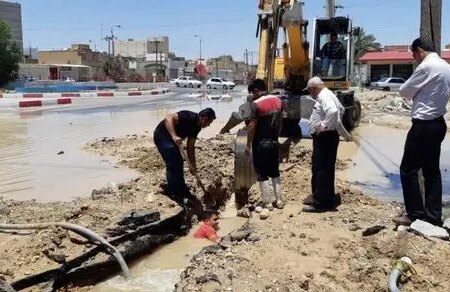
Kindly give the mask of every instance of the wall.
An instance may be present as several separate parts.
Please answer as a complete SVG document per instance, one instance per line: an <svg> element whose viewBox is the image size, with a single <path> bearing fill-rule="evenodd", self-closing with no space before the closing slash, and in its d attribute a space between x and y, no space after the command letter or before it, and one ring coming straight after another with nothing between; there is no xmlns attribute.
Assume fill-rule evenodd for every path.
<svg viewBox="0 0 450 292"><path fill-rule="evenodd" d="M40 51L38 54L38 59L40 64L76 64L80 65L82 64L82 60L81 56L79 56L77 51L72 51L68 50L66 51Z"/></svg>
<svg viewBox="0 0 450 292"><path fill-rule="evenodd" d="M49 65L31 64L25 64L21 63L20 65L19 63L19 79L24 79L25 75L27 77L31 77L31 76L38 79L39 80L48 80L49 78Z"/></svg>
<svg viewBox="0 0 450 292"><path fill-rule="evenodd" d="M114 53L117 57L119 55L125 57L141 58L145 57L145 56L147 52L147 41L143 41L127 40L128 41L115 40L114 43Z"/></svg>

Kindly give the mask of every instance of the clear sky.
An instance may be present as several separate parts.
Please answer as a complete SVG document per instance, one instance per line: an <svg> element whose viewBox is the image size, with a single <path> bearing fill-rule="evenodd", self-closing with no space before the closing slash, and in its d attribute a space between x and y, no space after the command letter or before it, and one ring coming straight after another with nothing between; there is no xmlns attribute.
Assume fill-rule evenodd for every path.
<svg viewBox="0 0 450 292"><path fill-rule="evenodd" d="M18 0L22 5L22 14L25 46L37 47L41 50L68 48L71 43L89 43L99 49L106 50L107 42L101 39L115 24L123 27L115 30L118 39L144 39L148 37L165 35L169 36L170 50L181 56L196 58L199 53L199 41L194 35L200 35L202 39L202 56L207 58L229 53L241 61L245 50L256 51L258 44L256 37L257 0L100 0ZM419 35L420 15L420 0L337 0L336 3L345 7L336 14L351 16L355 25L363 27L366 32L373 33L382 45L397 44L410 44L413 39ZM312 27L312 18L325 15L325 0L305 0L304 13L306 19L310 21L309 31ZM450 44L450 0L443 0L442 45Z"/></svg>

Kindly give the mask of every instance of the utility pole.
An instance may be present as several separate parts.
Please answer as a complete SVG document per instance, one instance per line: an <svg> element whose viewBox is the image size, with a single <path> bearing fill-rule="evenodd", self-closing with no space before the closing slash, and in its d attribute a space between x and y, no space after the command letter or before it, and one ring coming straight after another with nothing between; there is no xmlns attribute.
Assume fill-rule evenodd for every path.
<svg viewBox="0 0 450 292"><path fill-rule="evenodd" d="M335 8L336 10L335 0L327 0L326 9L326 14L327 18L330 18L335 16Z"/></svg>
<svg viewBox="0 0 450 292"><path fill-rule="evenodd" d="M155 45L155 68L157 76L158 76L158 71L162 69L158 68L160 67L160 62L161 62L161 66L162 68L162 64L161 60L159 63L158 60L158 45L163 42L155 38L155 40L154 41L150 41L150 43ZM162 59L161 57L160 59Z"/></svg>
<svg viewBox="0 0 450 292"><path fill-rule="evenodd" d="M201 35L194 35L194 37L199 38L199 64L203 63L202 62L202 40Z"/></svg>
<svg viewBox="0 0 450 292"><path fill-rule="evenodd" d="M432 41L436 50L439 55L441 54L441 29L442 7L442 0L421 0L421 11L420 34L420 38L425 38Z"/></svg>
<svg viewBox="0 0 450 292"><path fill-rule="evenodd" d="M215 59L216 73L216 77L219 77L218 68L218 58Z"/></svg>
<svg viewBox="0 0 450 292"><path fill-rule="evenodd" d="M244 55L245 57L245 61L247 72L249 69L248 57L249 53L248 50L246 48Z"/></svg>

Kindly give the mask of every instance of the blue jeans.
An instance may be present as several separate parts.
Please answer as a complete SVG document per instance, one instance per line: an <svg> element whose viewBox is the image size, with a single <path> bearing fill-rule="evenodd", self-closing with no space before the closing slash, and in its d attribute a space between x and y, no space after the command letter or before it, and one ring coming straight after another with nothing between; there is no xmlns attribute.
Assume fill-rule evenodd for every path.
<svg viewBox="0 0 450 292"><path fill-rule="evenodd" d="M191 196L189 189L185 182L184 175L183 164L183 160L179 149L177 145L166 137L162 135L155 131L154 136L154 142L164 161L166 165L166 171L167 187L166 191L171 198L180 203L182 203L183 199Z"/></svg>

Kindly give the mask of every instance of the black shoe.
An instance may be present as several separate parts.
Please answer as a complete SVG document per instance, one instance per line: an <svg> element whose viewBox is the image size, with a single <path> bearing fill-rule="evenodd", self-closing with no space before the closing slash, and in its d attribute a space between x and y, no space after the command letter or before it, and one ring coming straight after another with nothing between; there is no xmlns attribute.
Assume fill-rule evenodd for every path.
<svg viewBox="0 0 450 292"><path fill-rule="evenodd" d="M306 206L302 208L302 212L311 213L322 213L332 211L334 210L330 208L324 208L316 207L313 205L306 205Z"/></svg>
<svg viewBox="0 0 450 292"><path fill-rule="evenodd" d="M339 193L334 196L334 200L333 207L336 208L340 205L341 205L342 201L341 200L341 196Z"/></svg>
<svg viewBox="0 0 450 292"><path fill-rule="evenodd" d="M312 205L314 204L314 200L312 195L311 194L309 195L301 202L305 205Z"/></svg>

